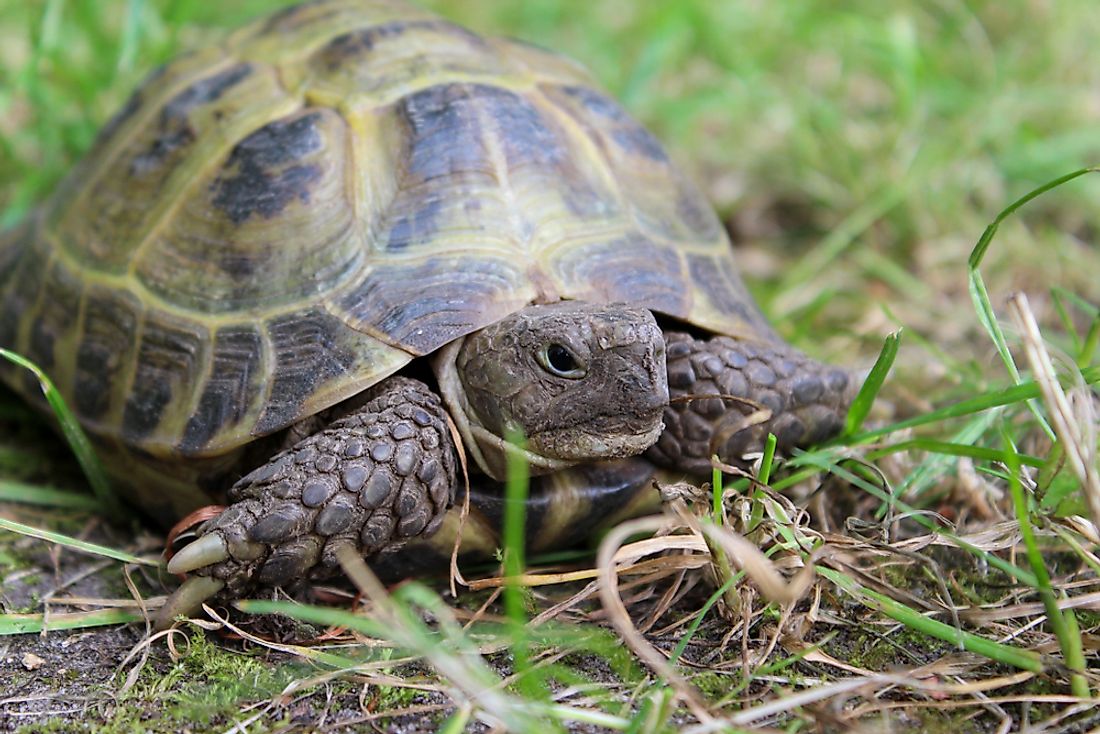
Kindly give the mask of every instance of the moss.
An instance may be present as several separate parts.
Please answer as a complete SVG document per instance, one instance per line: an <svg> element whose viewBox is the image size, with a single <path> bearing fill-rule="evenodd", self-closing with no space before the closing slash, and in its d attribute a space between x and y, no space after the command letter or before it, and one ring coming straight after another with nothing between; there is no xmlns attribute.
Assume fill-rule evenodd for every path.
<svg viewBox="0 0 1100 734"><path fill-rule="evenodd" d="M76 731L72 723L61 719L50 719L46 721L25 725L15 730L16 734L54 734L62 732L69 732Z"/></svg>
<svg viewBox="0 0 1100 734"><path fill-rule="evenodd" d="M691 678L691 682L704 696L709 701L716 702L726 697L736 687L740 686L741 682L740 676L735 674L721 673L716 671L708 670L699 673Z"/></svg>
<svg viewBox="0 0 1100 734"><path fill-rule="evenodd" d="M164 726L163 731L177 731L189 722L208 725L216 721L232 721L239 717L244 704L277 696L296 675L301 673L300 666L292 664L274 666L268 661L254 655L230 649L211 640L203 633L191 634L184 656L166 671L149 666L143 670L136 685L119 700L123 706L146 712L157 709L156 727ZM106 731L114 731L110 727L127 720L116 713L111 718ZM271 718L267 724L276 724Z"/></svg>
<svg viewBox="0 0 1100 734"><path fill-rule="evenodd" d="M1100 612L1079 608L1074 610L1077 623L1079 629L1084 630L1095 629L1100 628Z"/></svg>
<svg viewBox="0 0 1100 734"><path fill-rule="evenodd" d="M382 685L372 686L368 696L368 709L384 711L390 710L399 711L414 704L418 696L421 692L417 689L405 686L393 686Z"/></svg>
<svg viewBox="0 0 1100 734"><path fill-rule="evenodd" d="M878 672L924 664L935 660L954 649L950 644L905 627L899 626L885 633L869 630L855 630L837 635L824 646L825 652L854 666Z"/></svg>

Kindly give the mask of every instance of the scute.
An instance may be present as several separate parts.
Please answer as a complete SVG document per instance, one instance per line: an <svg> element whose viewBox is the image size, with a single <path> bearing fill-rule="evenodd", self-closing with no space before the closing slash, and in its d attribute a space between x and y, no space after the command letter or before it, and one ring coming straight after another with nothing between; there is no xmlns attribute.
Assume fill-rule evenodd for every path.
<svg viewBox="0 0 1100 734"><path fill-rule="evenodd" d="M57 355L71 350L79 338L79 324L72 315L78 313L82 292L82 283L62 262L55 261L48 268L39 296L40 305L37 319L30 323L30 332L27 338L25 354L43 369L53 371L58 362Z"/></svg>
<svg viewBox="0 0 1100 734"><path fill-rule="evenodd" d="M349 90L353 90L350 105L358 106L362 97L368 104L377 104L403 96L416 88L418 80L449 77L482 78L491 81L499 75L505 62L486 40L462 27L437 18L412 20L402 19L349 31L338 35L318 50L310 59L311 94L321 98L341 98Z"/></svg>
<svg viewBox="0 0 1100 734"><path fill-rule="evenodd" d="M141 319L142 307L138 299L131 294L98 287L88 289L83 301L83 319L80 342L74 353L74 379L69 397L75 397L75 411L86 425L106 429L119 423L118 416L126 397L126 390L129 384L128 375L134 366L134 357L138 351L137 330Z"/></svg>
<svg viewBox="0 0 1100 734"><path fill-rule="evenodd" d="M197 454L220 433L236 430L246 435L251 432L251 426L244 425L249 415L259 410L258 404L266 381L264 338L257 327L244 324L219 328L213 337L210 375L203 388L192 414L188 417L179 448L182 454Z"/></svg>
<svg viewBox="0 0 1100 734"><path fill-rule="evenodd" d="M30 347L26 336L32 323L34 307L38 301L38 291L49 262L49 250L36 241L37 223L32 219L15 231L0 233L0 261L4 266L0 271L0 347L6 347L26 356ZM22 372L15 364L5 359L0 359L0 375L10 379Z"/></svg>
<svg viewBox="0 0 1100 734"><path fill-rule="evenodd" d="M300 302L334 287L356 267L363 254L354 225L346 169L348 132L342 119L333 110L308 108L273 120L248 133L219 159L177 204L175 215L135 255L130 266L143 286L166 301L195 312L228 313L251 308L271 308Z"/></svg>
<svg viewBox="0 0 1100 734"><path fill-rule="evenodd" d="M216 103L221 96L253 73L253 67L246 63L237 63L196 81L175 94L161 109L156 123L157 135L145 150L132 158L129 163L129 173L136 179L158 169L170 165L178 152L194 142L199 132L189 119L197 107Z"/></svg>
<svg viewBox="0 0 1100 734"><path fill-rule="evenodd" d="M299 311L274 318L267 325L266 332L271 344L271 358L262 410L255 420L251 435L264 435L280 429L350 397L394 372L411 359L410 354L390 347L365 334L356 331L320 307L305 307Z"/></svg>
<svg viewBox="0 0 1100 734"><path fill-rule="evenodd" d="M37 221L0 240L0 345L12 346L46 365L81 418L104 445L123 445L155 460L204 457L221 471L235 449L358 393L402 366L529 303L569 299L631 301L705 329L742 338L774 338L738 278L731 249L720 222L654 137L597 87L582 66L520 40L486 38L395 0L318 0L276 13L230 36L224 43L182 57L150 76L102 133L86 159L60 187Z"/></svg>
<svg viewBox="0 0 1100 734"><path fill-rule="evenodd" d="M309 204L313 194L313 188L322 174L321 165L309 161L310 156L323 148L317 125L321 115L320 111L270 123L254 132L234 147L223 169L210 185L212 195L211 203L227 217L234 226L238 226L254 216L270 219L280 215L296 198L303 204Z"/></svg>
<svg viewBox="0 0 1100 734"><path fill-rule="evenodd" d="M187 63L187 72L162 73L162 81L135 95L144 102L119 125L114 133L100 139L84 165L78 168L81 186L63 184L59 194L52 201L45 221L55 222L51 232L65 252L86 267L118 274L125 273L134 254L167 221L172 220L178 201L187 194L195 179L224 148L227 137L234 137L288 103L271 69L203 53L196 56L208 62L198 69Z"/></svg>
<svg viewBox="0 0 1100 734"><path fill-rule="evenodd" d="M661 313L672 314L687 314L690 308L692 296L682 288L683 268L680 256L673 247L656 243L640 234L634 233L617 238L594 241L563 249L557 261L557 269L565 281L568 292L583 294L590 300L601 302L628 301Z"/></svg>
<svg viewBox="0 0 1100 734"><path fill-rule="evenodd" d="M124 440L133 445L139 445L151 438L161 424L176 425L182 420L186 420L191 409L191 381L208 359L209 335L206 328L194 321L177 319L155 312L146 315L140 330L140 346L136 355L134 370L122 415L121 434Z"/></svg>
<svg viewBox="0 0 1100 734"><path fill-rule="evenodd" d="M350 292L340 304L345 319L358 329L376 331L414 355L428 354L446 343L491 323L533 301L534 291L526 281L521 266L502 258L487 256L465 259L441 256L415 264L387 266L381 265L373 269L365 280Z"/></svg>

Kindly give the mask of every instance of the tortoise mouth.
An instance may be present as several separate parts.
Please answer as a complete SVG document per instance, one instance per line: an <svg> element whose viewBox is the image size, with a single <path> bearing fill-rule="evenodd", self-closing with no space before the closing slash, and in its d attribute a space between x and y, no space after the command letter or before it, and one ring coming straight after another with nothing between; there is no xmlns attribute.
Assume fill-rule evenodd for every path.
<svg viewBox="0 0 1100 734"><path fill-rule="evenodd" d="M550 429L532 434L527 439L527 449L533 453L549 458L576 462L629 457L640 454L656 443L664 428L662 420L665 404L661 404L625 417L622 413L610 413L594 416L592 420L584 424Z"/></svg>

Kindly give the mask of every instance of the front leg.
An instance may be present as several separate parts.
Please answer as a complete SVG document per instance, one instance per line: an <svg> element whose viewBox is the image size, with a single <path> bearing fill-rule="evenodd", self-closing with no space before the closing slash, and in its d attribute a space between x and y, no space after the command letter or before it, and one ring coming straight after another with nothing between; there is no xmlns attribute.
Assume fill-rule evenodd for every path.
<svg viewBox="0 0 1100 734"><path fill-rule="evenodd" d="M663 416L665 428L657 443L646 453L649 458L664 466L701 476L711 475L710 456L717 454L722 462L744 466L743 454L760 449L768 432L776 434L779 451L818 443L838 434L858 385L853 375L842 369L819 363L783 343L741 341L719 335L705 340L682 333L666 333L670 403ZM760 423L746 426L746 417L760 407L770 411L770 418Z"/></svg>
<svg viewBox="0 0 1100 734"><path fill-rule="evenodd" d="M336 551L347 546L364 556L398 547L410 539L433 534L453 501L456 485L456 450L441 402L422 382L402 377L391 377L370 390L363 407L298 442L237 482L228 493L232 504L200 529L200 538L175 555L167 567L171 573L196 573L175 592L158 615L158 627L167 627L177 615L192 613L205 600L220 591L237 598L258 585L276 586L334 575L340 570Z"/></svg>

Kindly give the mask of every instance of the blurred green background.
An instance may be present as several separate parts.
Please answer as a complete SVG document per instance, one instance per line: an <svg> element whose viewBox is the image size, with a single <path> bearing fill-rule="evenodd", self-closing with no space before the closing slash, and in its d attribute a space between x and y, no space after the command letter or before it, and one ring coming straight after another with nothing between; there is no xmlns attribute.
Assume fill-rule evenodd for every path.
<svg viewBox="0 0 1100 734"><path fill-rule="evenodd" d="M965 258L986 224L1011 200L1048 179L1100 161L1100 14L1089 0L769 2L764 0L645 2L621 0L427 0L421 3L481 32L513 35L556 49L581 61L668 145L727 219L752 287L785 334L829 357L850 350L854 339L872 356L883 333L903 323L929 342L924 350L936 362L984 358L986 347L972 344L976 326L966 293ZM276 0L0 0L0 224L10 224L43 198L92 140L96 131L149 69L183 49L211 42L230 27L287 2ZM1037 293L1059 286L1095 302L1100 284L1100 262L1093 242L1100 223L1096 205L1100 182L1087 177L1031 204L997 239L984 274L995 300L1020 287Z"/></svg>

